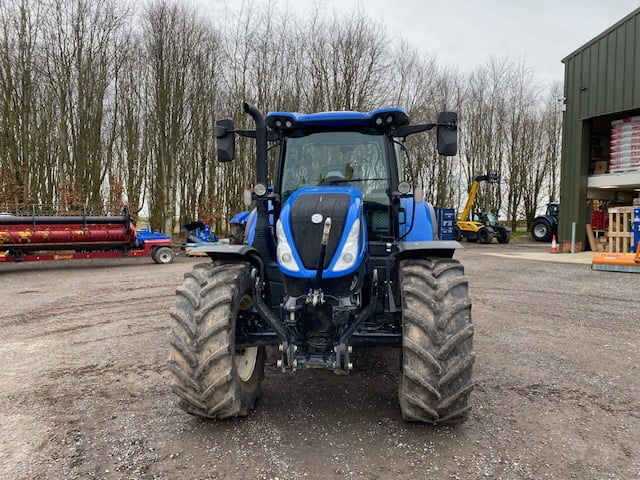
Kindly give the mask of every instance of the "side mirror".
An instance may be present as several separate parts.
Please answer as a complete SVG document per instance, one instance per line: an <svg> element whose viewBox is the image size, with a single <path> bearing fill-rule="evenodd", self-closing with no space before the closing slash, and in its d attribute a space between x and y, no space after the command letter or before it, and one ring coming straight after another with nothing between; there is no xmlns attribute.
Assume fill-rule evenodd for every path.
<svg viewBox="0 0 640 480"><path fill-rule="evenodd" d="M445 156L453 156L457 154L457 112L440 112L437 117L437 146L439 154Z"/></svg>
<svg viewBox="0 0 640 480"><path fill-rule="evenodd" d="M232 119L223 119L216 121L215 131L216 135L217 150L218 162L229 162L233 160L235 149L235 126Z"/></svg>

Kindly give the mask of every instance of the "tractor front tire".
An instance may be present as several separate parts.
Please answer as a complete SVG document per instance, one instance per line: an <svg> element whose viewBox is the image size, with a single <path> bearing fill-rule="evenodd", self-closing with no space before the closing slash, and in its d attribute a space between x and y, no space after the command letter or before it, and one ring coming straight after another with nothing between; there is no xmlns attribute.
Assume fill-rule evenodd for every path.
<svg viewBox="0 0 640 480"><path fill-rule="evenodd" d="M188 413L203 417L219 419L247 415L255 406L260 395L266 356L265 347L248 347L240 350L235 345L236 320L252 307L251 293L252 285L249 264L239 263L218 265L205 263L194 266L193 270L185 274L184 284L176 289L176 307L171 313L170 354L168 365L172 375L172 390L179 397L178 405Z"/></svg>
<svg viewBox="0 0 640 480"><path fill-rule="evenodd" d="M473 370L475 355L473 348L473 326L471 320L471 302L463 267L457 260L441 258L409 259L401 261L399 271L402 300L403 346L402 374L399 392L399 400L403 418L408 421L435 424L460 423L468 418L471 407L471 393L474 387Z"/></svg>

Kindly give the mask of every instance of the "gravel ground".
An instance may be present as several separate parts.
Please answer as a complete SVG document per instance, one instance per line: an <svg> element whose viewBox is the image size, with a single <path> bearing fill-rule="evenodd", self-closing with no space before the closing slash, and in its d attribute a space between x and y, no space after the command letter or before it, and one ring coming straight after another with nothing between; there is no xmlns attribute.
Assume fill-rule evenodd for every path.
<svg viewBox="0 0 640 480"><path fill-rule="evenodd" d="M345 377L314 369L286 375L276 370L272 353L260 404L248 418L218 422L191 417L176 407L166 366L170 309L184 272L203 259L180 258L173 265L157 266L148 259L133 259L0 265L0 319L3 372L0 378L0 479L344 479L478 479L640 479L640 315L639 274L595 272L583 263L565 263L570 255L545 256L548 245L471 245L457 256L465 266L472 296L476 354L474 408L469 422L451 429L403 423L397 401L400 362L398 349L363 349L354 351L355 372Z"/></svg>

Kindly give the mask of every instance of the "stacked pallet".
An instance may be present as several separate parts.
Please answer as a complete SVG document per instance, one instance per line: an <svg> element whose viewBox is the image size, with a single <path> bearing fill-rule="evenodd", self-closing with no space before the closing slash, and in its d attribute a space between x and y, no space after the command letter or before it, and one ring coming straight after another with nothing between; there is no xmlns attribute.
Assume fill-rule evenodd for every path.
<svg viewBox="0 0 640 480"><path fill-rule="evenodd" d="M610 164L609 169L611 173L640 170L640 116L636 116L610 122L611 123Z"/></svg>
<svg viewBox="0 0 640 480"><path fill-rule="evenodd" d="M633 239L634 235L633 231L634 221L634 206L618 207L608 209L609 218L607 235L608 243L608 252L623 253L628 253L632 252Z"/></svg>

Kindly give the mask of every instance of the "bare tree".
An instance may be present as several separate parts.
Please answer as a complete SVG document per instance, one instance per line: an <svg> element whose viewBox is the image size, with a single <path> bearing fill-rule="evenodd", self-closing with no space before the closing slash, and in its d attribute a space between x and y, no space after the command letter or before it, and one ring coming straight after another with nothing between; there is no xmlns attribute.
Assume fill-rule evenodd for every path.
<svg viewBox="0 0 640 480"><path fill-rule="evenodd" d="M493 59L472 72L467 80L467 86L461 105L461 133L460 152L464 167L464 172L467 188L470 188L475 177L490 172L496 173L502 178L504 159L506 153L505 142L507 118L506 102L504 93L510 81L514 66L506 60L500 61ZM482 184L477 194L476 203L479 209L498 212L501 205L500 185L490 185Z"/></svg>
<svg viewBox="0 0 640 480"><path fill-rule="evenodd" d="M178 4L172 4L165 0L160 0L149 5L144 14L144 43L149 65L149 73L152 84L152 94L150 98L150 118L152 133L151 167L150 172L154 179L150 186L150 202L151 224L161 225L164 231L170 235L173 231L177 208L178 173L184 163L192 160L188 158L186 140L192 127L189 106L189 95L193 80L191 76L193 66L198 57L199 46L206 42L208 31L194 11Z"/></svg>
<svg viewBox="0 0 640 480"><path fill-rule="evenodd" d="M39 33L40 10L31 8L31 2L27 0L9 0L0 5L0 176L3 184L3 195L5 201L9 200L18 203L25 203L36 200L38 195L37 186L36 158L33 139L37 136L37 105L36 50Z"/></svg>
<svg viewBox="0 0 640 480"><path fill-rule="evenodd" d="M413 153L412 173L430 201L440 206L459 206L474 176L492 170L501 174L501 184L481 187L477 205L506 214L509 219L530 218L543 197L557 198L561 116L560 85L550 85L544 98L525 65L493 59L466 76L440 65L433 56L425 55L402 40L391 39L383 24L355 10L344 16L317 8L303 17L292 17L286 7L260 6L250 0L243 3L237 14L207 19L177 0L156 0L136 12L113 0L5 0L0 6L0 201L29 202L129 203L133 213L148 213L153 226L172 233L175 221L203 219L223 230L232 213L242 208L242 191L254 180L253 143L239 139L236 162L222 165L215 162L214 120L231 116L240 130L254 127L241 109L245 100L263 109L309 112L328 110L369 110L387 105L404 106L413 121L432 121L440 110L459 111L460 154L456 160L437 156L432 134L411 136L408 143Z"/></svg>

